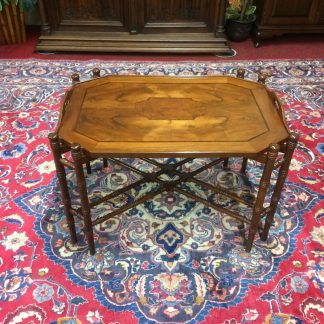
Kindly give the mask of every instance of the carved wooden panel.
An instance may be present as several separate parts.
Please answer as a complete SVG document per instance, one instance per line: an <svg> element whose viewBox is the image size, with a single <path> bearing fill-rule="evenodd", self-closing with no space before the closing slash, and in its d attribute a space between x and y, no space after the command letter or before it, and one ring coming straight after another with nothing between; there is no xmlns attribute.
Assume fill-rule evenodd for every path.
<svg viewBox="0 0 324 324"><path fill-rule="evenodd" d="M324 25L324 2L323 0L320 4L319 11L318 9L317 16L317 20L316 22L321 25Z"/></svg>
<svg viewBox="0 0 324 324"><path fill-rule="evenodd" d="M316 13L318 6L318 0L291 0L287 1L277 0L267 1L264 10L268 12L267 19L267 24L313 24L315 21Z"/></svg>
<svg viewBox="0 0 324 324"><path fill-rule="evenodd" d="M205 30L206 31L215 32L218 25L223 23L218 20L221 17L215 16L215 12L222 12L221 6L224 1L214 0L143 0L144 17L143 26L151 31L151 28L159 29L162 31L167 29L172 32L180 29L189 28L192 32Z"/></svg>
<svg viewBox="0 0 324 324"><path fill-rule="evenodd" d="M206 19L207 13L209 9L210 1L208 0L197 0L193 1L187 0L145 0L145 8L146 20L150 22L166 21L173 22L185 21L192 20L203 21Z"/></svg>
<svg viewBox="0 0 324 324"><path fill-rule="evenodd" d="M273 12L273 16L278 17L285 17L289 16L300 17L307 17L309 14L310 10L312 6L312 1L306 0L290 0L289 2L285 2L276 0L275 2L274 0Z"/></svg>
<svg viewBox="0 0 324 324"><path fill-rule="evenodd" d="M257 7L257 18L256 27L254 31L255 37L255 45L256 47L260 46L260 40L263 39L288 33L324 33L324 0L287 0L283 1L279 0L255 0Z"/></svg>
<svg viewBox="0 0 324 324"><path fill-rule="evenodd" d="M45 5L46 13L50 25L56 29L74 31L82 31L79 26L84 26L84 31L90 30L93 31L121 31L125 30L124 21L124 1L116 0L108 0L104 1L92 0L47 0L40 3Z"/></svg>
<svg viewBox="0 0 324 324"><path fill-rule="evenodd" d="M59 0L59 6L62 20L99 20L103 21L110 20L121 20L121 1L117 0L108 0L104 1L92 0Z"/></svg>

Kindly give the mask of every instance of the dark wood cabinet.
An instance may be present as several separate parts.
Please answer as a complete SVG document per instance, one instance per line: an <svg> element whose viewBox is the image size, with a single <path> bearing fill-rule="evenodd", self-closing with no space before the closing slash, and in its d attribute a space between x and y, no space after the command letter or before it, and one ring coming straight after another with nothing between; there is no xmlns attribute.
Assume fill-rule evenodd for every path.
<svg viewBox="0 0 324 324"><path fill-rule="evenodd" d="M318 25L321 25L324 29L324 1L322 1L324 0L320 1L320 4L319 9L317 13L317 18L318 16L317 21Z"/></svg>
<svg viewBox="0 0 324 324"><path fill-rule="evenodd" d="M225 53L230 51L224 32L224 16L226 0L38 0L42 19L42 34L37 45L37 49L43 51L84 51L107 52L146 52L191 53Z"/></svg>
<svg viewBox="0 0 324 324"><path fill-rule="evenodd" d="M256 27L254 32L255 38L255 44L257 48L260 44L260 40L289 33L324 33L324 0L258 0L256 1L257 9L257 18Z"/></svg>

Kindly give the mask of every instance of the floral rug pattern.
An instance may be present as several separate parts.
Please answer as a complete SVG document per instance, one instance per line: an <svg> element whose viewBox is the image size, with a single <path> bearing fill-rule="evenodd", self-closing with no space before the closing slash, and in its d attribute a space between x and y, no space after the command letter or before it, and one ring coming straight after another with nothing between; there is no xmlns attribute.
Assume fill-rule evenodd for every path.
<svg viewBox="0 0 324 324"><path fill-rule="evenodd" d="M0 252L0 322L5 323L254 323L320 323L324 317L323 284L324 280L323 257L324 234L323 217L323 141L322 124L323 94L323 61L284 61L200 63L123 62L27 61L0 61ZM257 238L251 253L245 253L243 243L243 232L231 218L174 192L166 192L96 227L95 232L97 253L94 257L88 254L81 221L77 220L78 245L71 245L66 224L47 135L55 129L60 105L66 90L70 85L70 74L78 72L83 80L90 78L92 67L99 67L103 74L180 75L234 75L239 67L247 68L247 79L255 80L260 72L270 74L267 85L278 94L284 106L289 127L302 133L267 243ZM199 176L203 181L219 184L245 197L253 198L260 175L259 164L249 161L247 178L239 173L240 159L230 159L230 170L224 170L219 166L208 169ZM93 173L87 177L90 196L96 198L104 193L129 184L139 178L133 172L112 164L103 169L97 161L92 164ZM97 208L93 216L119 207L152 188L147 184ZM209 199L243 212L243 207L194 185L187 185L183 188ZM128 164L148 172L154 166L137 159L124 159ZM197 159L181 167L185 170L193 170L206 163L207 159ZM73 193L72 202L77 205L77 193L73 173L68 173L68 180ZM163 163L175 163L175 159L168 159Z"/></svg>

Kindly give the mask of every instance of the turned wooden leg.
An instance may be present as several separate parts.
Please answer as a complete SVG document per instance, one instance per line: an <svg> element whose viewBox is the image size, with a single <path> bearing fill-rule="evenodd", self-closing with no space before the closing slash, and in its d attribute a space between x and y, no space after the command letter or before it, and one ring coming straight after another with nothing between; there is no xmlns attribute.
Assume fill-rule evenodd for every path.
<svg viewBox="0 0 324 324"><path fill-rule="evenodd" d="M223 164L223 168L226 169L228 168L229 160L229 158L224 158Z"/></svg>
<svg viewBox="0 0 324 324"><path fill-rule="evenodd" d="M71 153L74 163L78 188L80 197L81 207L84 223L84 231L87 239L89 250L91 255L95 255L95 247L93 235L93 231L91 217L89 202L87 190L86 182L83 169L82 152L80 144L73 144L71 148Z"/></svg>
<svg viewBox="0 0 324 324"><path fill-rule="evenodd" d="M243 159L240 172L244 174L246 171L247 164L248 160L247 158L243 158Z"/></svg>
<svg viewBox="0 0 324 324"><path fill-rule="evenodd" d="M73 215L71 213L71 201L68 188L65 170L64 166L61 164L60 159L62 158L61 153L60 142L58 137L56 133L50 133L48 137L53 154L55 163L57 176L59 181L60 188L62 200L64 205L64 212L66 217L72 243L74 244L77 242L77 238L74 219Z"/></svg>
<svg viewBox="0 0 324 324"><path fill-rule="evenodd" d="M237 76L236 74L237 78L239 78L244 79L246 70L242 68L241 68L237 70Z"/></svg>
<svg viewBox="0 0 324 324"><path fill-rule="evenodd" d="M241 68L237 70L237 76L236 74L237 78L239 78L244 79L245 77L246 70L242 68ZM247 160L246 158L243 158L242 164L240 172L243 173L245 173L246 170Z"/></svg>
<svg viewBox="0 0 324 324"><path fill-rule="evenodd" d="M51 33L51 28L48 22L47 14L45 8L44 4L44 0L38 0L37 2L38 4L41 21L41 35L50 35Z"/></svg>
<svg viewBox="0 0 324 324"><path fill-rule="evenodd" d="M284 156L284 162L279 170L277 181L272 195L270 206L270 210L267 215L264 226L261 236L261 240L265 241L267 240L270 228L273 221L275 212L280 199L281 194L284 183L288 173L290 164L294 150L298 142L299 134L293 132L288 139L286 149Z"/></svg>
<svg viewBox="0 0 324 324"><path fill-rule="evenodd" d="M103 166L104 168L108 167L108 162L106 158L103 158Z"/></svg>
<svg viewBox="0 0 324 324"><path fill-rule="evenodd" d="M100 69L96 68L93 68L92 71L92 78L99 78L100 76Z"/></svg>
<svg viewBox="0 0 324 324"><path fill-rule="evenodd" d="M86 166L87 174L91 174L92 170L91 172L91 166L90 161L86 161Z"/></svg>
<svg viewBox="0 0 324 324"><path fill-rule="evenodd" d="M72 83L73 85L79 82L80 82L80 75L77 73L75 73L71 75Z"/></svg>
<svg viewBox="0 0 324 324"><path fill-rule="evenodd" d="M268 75L264 73L260 73L259 75L258 73L258 82L262 84L265 84L266 80L268 76Z"/></svg>
<svg viewBox="0 0 324 324"><path fill-rule="evenodd" d="M272 144L269 148L267 153L267 157L264 168L262 176L260 182L258 194L256 200L253 211L251 223L248 236L246 247L246 251L250 253L254 239L256 233L260 222L264 202L270 182L271 174L274 168L274 164L279 152L280 146L277 144Z"/></svg>

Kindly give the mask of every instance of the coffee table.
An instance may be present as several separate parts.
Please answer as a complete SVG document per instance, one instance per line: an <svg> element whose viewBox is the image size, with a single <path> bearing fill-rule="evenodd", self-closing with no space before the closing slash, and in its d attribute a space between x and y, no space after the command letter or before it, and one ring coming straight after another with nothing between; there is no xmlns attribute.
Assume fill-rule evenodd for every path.
<svg viewBox="0 0 324 324"><path fill-rule="evenodd" d="M264 85L265 77L260 74L258 82L244 80L244 70L238 70L237 77L227 76L180 77L170 76L110 76L100 77L99 69L93 69L93 79L81 83L78 75L72 75L74 85L67 93L62 107L56 132L48 135L53 153L72 244L77 242L74 215L80 215L83 221L90 254L95 254L95 244L93 234L93 226L103 222L158 195L164 191L173 190L191 199L196 200L238 220L240 229L247 223L249 227L245 248L248 253L251 249L257 230L262 240L266 240L278 204L293 152L298 140L298 133L290 133L285 123L284 114L277 96ZM263 170L256 199L250 202L217 184L213 185L200 180L195 176L216 164L223 163L223 167L227 169L229 157L243 157L241 172L245 172L248 158L261 162ZM141 179L94 201L89 201L83 165L91 173L90 160L103 158L103 167L107 166L107 160L123 166L140 175ZM158 189L149 192L132 202L97 219L92 219L91 212L92 208L132 189L146 182L158 183ZM180 185L185 182L192 182L244 204L251 209L251 217L242 215L185 190ZM80 196L80 208L72 208L65 168L74 169ZM158 167L159 171L152 173L146 173L127 164L122 158L140 158ZM206 165L192 172L183 172L181 166L195 158L213 158ZM264 206L272 171L279 168L277 180L271 195L270 206ZM182 158L175 164L164 164L154 158L172 158ZM176 180L165 181L160 178L164 174L178 175ZM67 152L71 152L72 160L67 157Z"/></svg>

